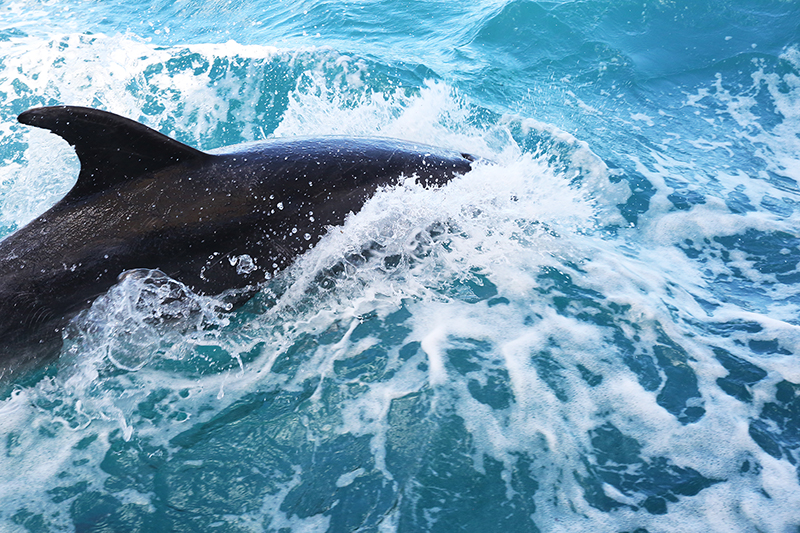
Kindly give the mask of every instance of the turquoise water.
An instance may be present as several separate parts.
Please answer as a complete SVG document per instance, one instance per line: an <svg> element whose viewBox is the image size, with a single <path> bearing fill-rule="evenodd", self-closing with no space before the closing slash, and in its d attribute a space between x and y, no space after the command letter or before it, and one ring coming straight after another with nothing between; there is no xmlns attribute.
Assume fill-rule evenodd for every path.
<svg viewBox="0 0 800 533"><path fill-rule="evenodd" d="M0 4L0 235L6 235L42 213L72 186L79 166L71 148L57 137L16 124L15 115L32 106L63 104L95 106L130 117L203 150L276 136L337 134L398 137L474 153L489 161L437 191L406 185L383 191L234 314L219 314L214 299L186 293L129 276L71 324L59 360L0 400L0 531L105 531L336 532L345 531L784 532L800 530L800 212L800 4L789 1L690 2L506 1L476 3L356 1L240 2L19 1Z"/></svg>

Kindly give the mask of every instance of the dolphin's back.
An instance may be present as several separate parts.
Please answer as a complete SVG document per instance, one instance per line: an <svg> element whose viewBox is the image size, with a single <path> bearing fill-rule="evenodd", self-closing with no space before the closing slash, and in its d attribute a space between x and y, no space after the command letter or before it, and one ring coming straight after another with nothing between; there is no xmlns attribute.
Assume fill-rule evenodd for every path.
<svg viewBox="0 0 800 533"><path fill-rule="evenodd" d="M424 185L440 185L469 170L472 159L463 154L391 139L323 138L277 139L218 150L212 153L201 152L131 120L104 111L77 107L49 107L29 110L19 116L20 122L51 130L73 145L82 165L76 185L49 211L0 242L0 361L22 355L24 346L45 347L45 353L60 345L60 331L68 320L114 284L122 272L136 268L158 269L200 293L217 294L231 288L256 287L262 280L286 267L298 255L318 242L330 226L340 225L349 213L357 211L378 187L396 183L400 177L415 177Z"/></svg>

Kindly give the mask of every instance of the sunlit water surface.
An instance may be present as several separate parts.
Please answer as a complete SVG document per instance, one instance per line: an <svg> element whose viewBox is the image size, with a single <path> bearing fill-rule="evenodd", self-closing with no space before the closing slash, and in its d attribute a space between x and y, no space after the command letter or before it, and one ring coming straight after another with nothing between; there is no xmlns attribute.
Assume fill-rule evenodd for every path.
<svg viewBox="0 0 800 533"><path fill-rule="evenodd" d="M0 4L0 235L7 235L45 211L71 188L79 167L72 148L54 135L17 124L15 115L33 106L63 104L92 106L123 114L203 150L272 137L328 134L396 137L476 153L486 161L443 188L428 191L409 182L380 193L235 313L220 313L215 301L145 275L127 277L69 325L60 359L0 398L0 530L12 532L89 531L342 532L348 531L787 532L800 528L800 204L800 5L788 1L612 2L594 1L362 2L115 2L21 1Z"/></svg>

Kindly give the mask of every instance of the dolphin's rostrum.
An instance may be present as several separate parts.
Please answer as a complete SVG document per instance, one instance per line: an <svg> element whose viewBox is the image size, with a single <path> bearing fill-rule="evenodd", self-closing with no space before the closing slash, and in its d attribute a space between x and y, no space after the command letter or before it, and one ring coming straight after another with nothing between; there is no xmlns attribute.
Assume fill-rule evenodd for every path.
<svg viewBox="0 0 800 533"><path fill-rule="evenodd" d="M456 175L470 171L472 156L398 140L336 137L277 139L232 147L209 153L198 151L134 121L97 109L62 106L31 109L18 116L22 123L50 130L73 145L82 166L76 184L60 202L36 219L0 242L0 373L12 374L27 361L56 353L61 342L61 330L68 321L113 285L124 271L142 268L159 270L203 294L218 294L228 289L253 287L289 264L297 256L319 241L330 226L340 225L350 212L358 211L378 187L397 183L401 177L415 177L424 185L442 185Z"/></svg>

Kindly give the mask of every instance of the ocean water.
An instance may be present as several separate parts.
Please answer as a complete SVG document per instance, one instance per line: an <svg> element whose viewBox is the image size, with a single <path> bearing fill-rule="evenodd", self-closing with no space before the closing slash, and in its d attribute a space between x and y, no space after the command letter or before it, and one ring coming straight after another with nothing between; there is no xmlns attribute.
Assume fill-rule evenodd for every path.
<svg viewBox="0 0 800 533"><path fill-rule="evenodd" d="M195 295L179 284L153 284L147 276L127 277L70 324L60 359L0 397L0 532L486 532L800 532L800 4L791 0L441 1L300 0L295 2L14 0L0 3L0 235L7 235L45 211L71 188L79 167L72 148L54 135L18 124L15 116L30 107L60 104L94 106L127 116L203 150L265 138L331 134L398 137L478 154L484 162L443 188L428 190L409 184L385 189L235 313L220 313L213 297Z"/></svg>

